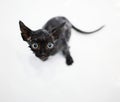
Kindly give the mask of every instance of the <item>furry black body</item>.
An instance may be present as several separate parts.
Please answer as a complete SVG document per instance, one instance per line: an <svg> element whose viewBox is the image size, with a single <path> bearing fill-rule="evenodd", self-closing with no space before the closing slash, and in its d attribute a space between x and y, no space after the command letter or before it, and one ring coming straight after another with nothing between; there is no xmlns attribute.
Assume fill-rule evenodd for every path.
<svg viewBox="0 0 120 102"><path fill-rule="evenodd" d="M71 30L72 28L81 33L88 34L90 34L98 31L103 28L103 26L100 28L92 32L85 32L80 30L71 24L69 20L64 17L55 17L51 19L42 27L44 28L34 31L30 29L26 26L25 26L23 22L20 21L19 23L20 25L21 34L24 41L27 41L31 49L35 54L38 57L42 60L44 61L48 59L48 57L55 54L59 51L62 51L64 56L65 56L66 60L66 64L69 65L71 65L73 62L73 58L71 56L69 49L68 42L70 38L71 34Z"/></svg>

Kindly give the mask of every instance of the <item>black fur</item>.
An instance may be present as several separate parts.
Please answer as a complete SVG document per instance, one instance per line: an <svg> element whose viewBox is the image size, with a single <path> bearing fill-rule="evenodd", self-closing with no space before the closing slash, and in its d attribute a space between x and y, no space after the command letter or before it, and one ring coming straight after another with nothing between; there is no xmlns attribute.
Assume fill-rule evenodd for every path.
<svg viewBox="0 0 120 102"><path fill-rule="evenodd" d="M34 31L31 30L31 29L24 25L25 24L21 21L19 21L20 28L21 32L21 37L22 35L23 40L28 42L29 46L33 52L34 52L36 56L40 58L40 59L44 61L48 59L48 57L55 54L59 51L62 51L64 56L65 56L66 60L66 64L69 65L71 65L73 62L73 58L71 56L69 49L68 42L70 38L71 34L71 30L72 28L81 33L86 34L90 34L98 31L102 29L103 27L103 26L96 30L91 32L85 32L80 30L74 26L64 17L55 17L51 19L42 27L44 28Z"/></svg>

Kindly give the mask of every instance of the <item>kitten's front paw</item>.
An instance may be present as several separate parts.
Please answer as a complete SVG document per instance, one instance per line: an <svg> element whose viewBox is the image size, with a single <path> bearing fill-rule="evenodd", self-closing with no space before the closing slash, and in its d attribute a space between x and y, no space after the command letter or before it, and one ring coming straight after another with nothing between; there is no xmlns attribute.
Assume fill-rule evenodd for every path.
<svg viewBox="0 0 120 102"><path fill-rule="evenodd" d="M67 56L66 59L66 64L68 65L72 65L73 64L73 60L71 56Z"/></svg>

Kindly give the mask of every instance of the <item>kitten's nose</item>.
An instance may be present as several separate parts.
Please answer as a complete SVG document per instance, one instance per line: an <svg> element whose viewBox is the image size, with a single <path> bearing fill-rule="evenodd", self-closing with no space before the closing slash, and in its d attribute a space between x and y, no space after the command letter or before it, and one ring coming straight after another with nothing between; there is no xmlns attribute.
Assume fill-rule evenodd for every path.
<svg viewBox="0 0 120 102"><path fill-rule="evenodd" d="M42 51L41 56L45 56L45 53L43 52Z"/></svg>
<svg viewBox="0 0 120 102"><path fill-rule="evenodd" d="M43 61L47 60L48 58L45 53L41 53L41 55L40 59Z"/></svg>

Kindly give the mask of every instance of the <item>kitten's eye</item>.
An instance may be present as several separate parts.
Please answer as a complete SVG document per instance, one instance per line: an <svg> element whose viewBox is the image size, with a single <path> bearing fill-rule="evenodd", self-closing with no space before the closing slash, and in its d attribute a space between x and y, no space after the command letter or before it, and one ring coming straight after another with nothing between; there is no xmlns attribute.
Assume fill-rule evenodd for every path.
<svg viewBox="0 0 120 102"><path fill-rule="evenodd" d="M47 46L50 50L51 49L54 47L54 44L50 42L47 44Z"/></svg>
<svg viewBox="0 0 120 102"><path fill-rule="evenodd" d="M32 46L33 49L38 49L38 44L37 43L33 43Z"/></svg>

